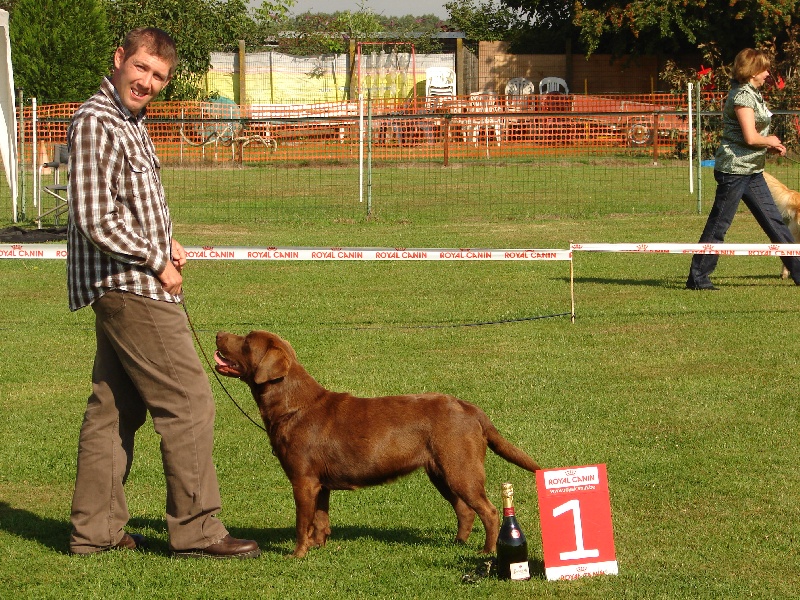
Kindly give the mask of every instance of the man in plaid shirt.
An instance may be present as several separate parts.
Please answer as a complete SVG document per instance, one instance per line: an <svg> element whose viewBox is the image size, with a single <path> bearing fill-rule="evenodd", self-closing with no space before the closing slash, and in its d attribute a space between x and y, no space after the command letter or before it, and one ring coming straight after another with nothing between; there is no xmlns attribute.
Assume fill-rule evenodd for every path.
<svg viewBox="0 0 800 600"><path fill-rule="evenodd" d="M110 549L135 549L147 546L143 536L124 532L129 515L123 487L132 465L135 432L144 424L148 410L161 440L161 452L167 487L166 517L171 551L175 557L254 558L261 553L255 541L234 539L216 516L222 507L212 454L215 404L208 379L196 352L182 307L182 270L187 260L183 247L172 238L172 225L160 178L160 164L144 124L146 106L169 83L178 61L174 39L157 28L134 29L114 54L114 73L103 81L100 90L75 112L68 131L69 159L68 285L70 310L91 306L95 314L97 348L94 362L92 388L80 433L76 482L72 505L70 549L73 554L87 554Z"/></svg>

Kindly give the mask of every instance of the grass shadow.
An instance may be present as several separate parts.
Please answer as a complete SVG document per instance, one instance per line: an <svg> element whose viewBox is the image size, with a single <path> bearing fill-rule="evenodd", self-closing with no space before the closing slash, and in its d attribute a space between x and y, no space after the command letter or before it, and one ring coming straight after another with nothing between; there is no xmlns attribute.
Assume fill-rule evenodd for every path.
<svg viewBox="0 0 800 600"><path fill-rule="evenodd" d="M685 289L685 279L644 279L622 278L584 277L573 277L574 284L590 284L627 286L641 286L671 289ZM761 287L777 285L781 285L779 276L765 274L761 275L749 275L745 277L721 277L714 282L721 286L734 288L753 287ZM569 278L564 278L565 283L569 284ZM784 280L783 285L791 285L792 281L787 284Z"/></svg>
<svg viewBox="0 0 800 600"><path fill-rule="evenodd" d="M648 279L626 279L612 278L590 277L574 277L574 284L595 284L608 285L631 286L642 286L668 288L675 287L669 281ZM564 281L569 284L569 280L567 277Z"/></svg>
<svg viewBox="0 0 800 600"><path fill-rule="evenodd" d="M484 556L465 558L461 560L459 566L463 573L461 580L462 583L471 584L479 583L482 579L497 577L497 572L496 559L491 556ZM529 570L531 579L545 579L545 567L542 559L535 558L528 558Z"/></svg>
<svg viewBox="0 0 800 600"><path fill-rule="evenodd" d="M58 553L69 554L69 538L71 530L69 519L57 519L41 516L26 509L13 507L6 502L0 500L0 530L12 535L35 542ZM440 542L429 536L421 535L419 531L407 528L384 528L357 526L340 526L334 528L328 543L366 539L387 544L422 545L434 545ZM229 528L231 535L238 538L257 540L263 552L285 555L293 550L295 539L295 529L286 527L278 528ZM165 521L146 517L132 517L126 527L126 531L137 533L145 532L149 545L148 551L157 554L169 555L170 551Z"/></svg>
<svg viewBox="0 0 800 600"><path fill-rule="evenodd" d="M69 553L69 537L71 526L68 520L64 520L42 517L27 510L13 507L4 501L0 501L0 530L18 537L34 541L59 553Z"/></svg>
<svg viewBox="0 0 800 600"><path fill-rule="evenodd" d="M366 539L385 544L424 545L437 545L440 541L429 536L421 535L417 530L406 528L385 528L358 526L339 526L333 525L331 535L326 543L330 545L339 542L349 542ZM291 553L295 544L295 528L245 528L232 531L232 535L256 540L263 551L285 555Z"/></svg>

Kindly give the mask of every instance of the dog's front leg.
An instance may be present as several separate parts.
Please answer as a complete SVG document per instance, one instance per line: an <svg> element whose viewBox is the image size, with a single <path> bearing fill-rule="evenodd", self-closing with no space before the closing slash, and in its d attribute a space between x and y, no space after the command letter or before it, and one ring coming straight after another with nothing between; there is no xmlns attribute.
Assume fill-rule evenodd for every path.
<svg viewBox="0 0 800 600"><path fill-rule="evenodd" d="M318 480L310 478L302 478L292 482L293 492L296 508L296 546L292 556L299 558L304 557L313 543L312 537L318 496L322 488Z"/></svg>
<svg viewBox="0 0 800 600"><path fill-rule="evenodd" d="M330 528L329 513L330 490L324 487L322 487L317 497L316 508L313 524L312 540L313 546L325 546L327 539L331 532Z"/></svg>

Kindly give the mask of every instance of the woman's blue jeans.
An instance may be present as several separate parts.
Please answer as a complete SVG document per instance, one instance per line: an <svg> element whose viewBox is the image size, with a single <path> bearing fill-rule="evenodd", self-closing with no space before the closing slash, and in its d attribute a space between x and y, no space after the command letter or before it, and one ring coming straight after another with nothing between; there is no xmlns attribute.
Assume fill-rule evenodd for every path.
<svg viewBox="0 0 800 600"><path fill-rule="evenodd" d="M698 243L723 243L725 235L730 227L742 199L772 243L795 244L795 242L772 197L762 173L747 175L734 175L715 170L714 175L717 185L715 200ZM712 286L710 276L716 267L719 256L715 254L694 254L686 286L690 288L707 288ZM780 257L795 283L800 285L800 259L793 257Z"/></svg>

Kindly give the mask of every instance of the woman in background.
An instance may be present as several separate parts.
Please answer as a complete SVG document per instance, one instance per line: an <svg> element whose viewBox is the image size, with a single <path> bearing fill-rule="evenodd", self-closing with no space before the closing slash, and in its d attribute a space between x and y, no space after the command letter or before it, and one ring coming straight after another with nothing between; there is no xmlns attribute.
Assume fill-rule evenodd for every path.
<svg viewBox="0 0 800 600"><path fill-rule="evenodd" d="M742 199L772 242L791 244L795 242L772 197L763 176L767 151L784 157L786 148L778 137L768 134L772 116L759 90L769 76L770 58L763 51L746 48L736 55L733 67L732 85L723 108L723 130L722 139L715 156L714 176L717 183L715 199L699 243L722 243L737 211ZM718 290L709 278L718 263L718 254L694 254L685 288L695 290ZM800 285L800 260L794 257L781 257L796 285Z"/></svg>

